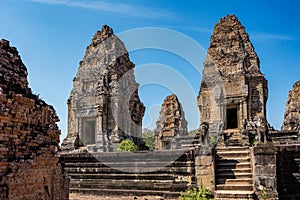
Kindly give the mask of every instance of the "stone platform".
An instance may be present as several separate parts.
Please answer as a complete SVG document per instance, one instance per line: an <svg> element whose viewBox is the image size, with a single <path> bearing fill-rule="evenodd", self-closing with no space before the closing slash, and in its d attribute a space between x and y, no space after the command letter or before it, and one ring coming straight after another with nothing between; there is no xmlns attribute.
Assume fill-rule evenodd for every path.
<svg viewBox="0 0 300 200"><path fill-rule="evenodd" d="M70 187L70 192L86 194L107 195L105 196L116 195L133 195L140 196L151 195L169 197L178 197L180 193L191 187L195 187L195 167L193 150L171 150L169 151L141 152L131 153L124 152L98 153L78 152L63 154L60 155L60 160L64 169L71 178Z"/></svg>

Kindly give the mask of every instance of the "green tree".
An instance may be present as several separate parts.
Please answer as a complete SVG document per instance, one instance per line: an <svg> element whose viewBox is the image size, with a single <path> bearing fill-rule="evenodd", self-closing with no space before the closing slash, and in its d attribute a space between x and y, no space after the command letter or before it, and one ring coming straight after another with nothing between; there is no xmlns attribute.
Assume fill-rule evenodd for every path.
<svg viewBox="0 0 300 200"><path fill-rule="evenodd" d="M146 146L148 146L150 150L154 150L155 148L154 133L155 135L154 131L147 128L144 128L143 131L142 136L144 143L145 141Z"/></svg>
<svg viewBox="0 0 300 200"><path fill-rule="evenodd" d="M139 148L138 147L134 142L128 139L124 139L126 140L122 140L117 146L117 150L120 151L132 152L133 151L138 151Z"/></svg>

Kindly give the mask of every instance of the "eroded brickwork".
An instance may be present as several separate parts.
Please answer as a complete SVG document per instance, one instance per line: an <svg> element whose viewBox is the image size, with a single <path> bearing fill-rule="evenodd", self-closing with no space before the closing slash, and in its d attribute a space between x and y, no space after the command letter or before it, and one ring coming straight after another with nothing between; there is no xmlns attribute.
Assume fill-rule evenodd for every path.
<svg viewBox="0 0 300 200"><path fill-rule="evenodd" d="M56 124L59 120L53 107L47 104L37 96L33 94L28 86L27 75L27 70L20 57L16 48L10 46L8 41L4 40L0 40L0 142L0 198L16 200L21 199L42 199L46 200L51 199L68 199L68 180L62 171L57 154L59 147L59 142L60 130Z"/></svg>

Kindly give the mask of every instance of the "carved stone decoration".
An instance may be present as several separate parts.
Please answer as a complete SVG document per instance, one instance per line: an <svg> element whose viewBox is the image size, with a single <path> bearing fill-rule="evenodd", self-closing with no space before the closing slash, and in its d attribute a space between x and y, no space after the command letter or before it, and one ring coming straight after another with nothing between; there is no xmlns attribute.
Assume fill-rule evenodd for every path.
<svg viewBox="0 0 300 200"><path fill-rule="evenodd" d="M214 135L222 135L223 140L228 140L227 144L240 144L245 143L241 140L249 140L242 135L246 135L245 124L246 121L255 121L260 118L266 122L266 105L268 94L267 82L260 70L260 64L259 59L251 43L248 35L236 16L232 15L228 15L220 20L215 26L213 34L211 38L206 60L204 64L203 76L198 97L198 104L201 115L200 123L207 122L209 125L209 134ZM217 129L218 124L222 124L222 130Z"/></svg>
<svg viewBox="0 0 300 200"><path fill-rule="evenodd" d="M134 64L130 61L128 53L122 41L114 34L112 29L108 26L104 25L101 30L94 35L92 42L87 48L83 59L80 63L77 74L73 81L73 86L68 103L68 134L62 145L62 150L72 150L77 148L82 145L97 151L112 151L121 140L127 138L133 138L134 142L139 144L142 130L142 119L145 111L145 107L140 100L138 94L138 85L135 80L134 73Z"/></svg>
<svg viewBox="0 0 300 200"><path fill-rule="evenodd" d="M298 130L300 130L300 80L294 84L292 89L289 92L287 101L286 106L286 111L284 115L284 120L281 129L285 131Z"/></svg>
<svg viewBox="0 0 300 200"><path fill-rule="evenodd" d="M182 106L177 97L174 93L171 95L166 97L162 105L161 110L159 114L159 118L156 123L157 126L155 130L155 147L157 150L162 149L175 149L176 147L176 143L175 139L188 134L187 127L187 122L185 119L185 115Z"/></svg>
<svg viewBox="0 0 300 200"><path fill-rule="evenodd" d="M208 136L209 124L205 122L203 122L200 126L200 127L197 131L196 135L199 136L199 143L203 145L208 145L208 138L207 138Z"/></svg>

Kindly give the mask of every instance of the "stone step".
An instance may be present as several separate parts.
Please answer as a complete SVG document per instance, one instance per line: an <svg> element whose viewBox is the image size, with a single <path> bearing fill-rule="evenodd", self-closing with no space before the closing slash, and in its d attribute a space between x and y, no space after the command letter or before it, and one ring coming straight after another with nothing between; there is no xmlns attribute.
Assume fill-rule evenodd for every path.
<svg viewBox="0 0 300 200"><path fill-rule="evenodd" d="M121 152L99 153L80 153L60 154L60 160L67 163L70 162L98 162L100 161L105 163L110 162L146 162L150 161L152 162L156 161L158 162L163 161L172 162L177 160L178 161L183 161L187 160L187 155L184 153L190 150L172 150L170 151L161 151L147 152L141 153L137 152L135 153L125 152Z"/></svg>
<svg viewBox="0 0 300 200"><path fill-rule="evenodd" d="M161 191L157 190L135 190L115 189L114 190L108 189L101 189L81 188L70 188L70 193L90 194L102 196L147 196L161 196L165 198L177 198L180 194L180 192Z"/></svg>
<svg viewBox="0 0 300 200"><path fill-rule="evenodd" d="M172 173L189 173L189 169L186 167L141 167L120 167L122 166L119 167L114 169L114 168L103 167L95 168L74 168L76 167L70 168L66 167L65 169L67 172L68 173L96 173L94 174L101 173L121 173L125 172L130 173L138 173L151 172L155 173L159 172Z"/></svg>
<svg viewBox="0 0 300 200"><path fill-rule="evenodd" d="M141 181L125 180L84 180L84 179L80 181L71 181L70 186L72 188L85 188L106 189L120 189L118 188L136 190L140 189L145 190L152 190L173 191L184 191L186 188L187 183L185 182L173 183L174 182L170 180L168 181L159 181L159 182L154 180L150 181L144 181L146 180Z"/></svg>
<svg viewBox="0 0 300 200"><path fill-rule="evenodd" d="M220 169L238 169L251 168L251 163L249 162L242 162L238 163L234 162L224 162L222 163L217 163L217 168Z"/></svg>
<svg viewBox="0 0 300 200"><path fill-rule="evenodd" d="M235 179L225 179L217 178L216 180L216 184L228 184L233 185L235 184L240 185L247 184L251 184L253 183L253 179L251 178Z"/></svg>
<svg viewBox="0 0 300 200"><path fill-rule="evenodd" d="M242 141L242 137L238 136L233 136L229 137L226 141L226 142L230 141L231 142L238 142L236 141L241 142Z"/></svg>
<svg viewBox="0 0 300 200"><path fill-rule="evenodd" d="M223 158L224 159L220 158L217 158L216 163L217 167L221 165L228 164L232 164L247 163L251 163L251 161L250 157L245 157L247 158L242 157L240 158L229 159L225 158L227 159Z"/></svg>
<svg viewBox="0 0 300 200"><path fill-rule="evenodd" d="M174 179L174 174L163 173L149 174L139 173L141 174L135 174L123 173L117 174L113 173L101 174L83 174L73 173L69 173L67 174L73 178L71 179L84 179L82 178L91 179L124 179L131 180L138 179L147 180L151 180L154 178L157 180L169 180ZM180 174L183 175L185 174Z"/></svg>
<svg viewBox="0 0 300 200"><path fill-rule="evenodd" d="M235 146L231 147L218 147L216 148L216 152L220 152L227 151L225 152L230 151L250 151L249 148L250 147Z"/></svg>
<svg viewBox="0 0 300 200"><path fill-rule="evenodd" d="M252 176L252 173L235 173L237 174L230 173L226 173L228 172L224 173L218 174L216 176L217 181L219 179L248 179L250 178L251 180Z"/></svg>
<svg viewBox="0 0 300 200"><path fill-rule="evenodd" d="M144 183L158 183L156 182L165 183L169 183L169 184L174 182L175 181L170 179L164 180L159 180L159 181L153 177L153 179L144 180L142 179L133 179L135 180L129 179L95 179L73 179L72 177L72 183L78 184L83 183L88 184L86 183L91 184L111 183L116 183L129 182L133 182L137 183L141 181Z"/></svg>
<svg viewBox="0 0 300 200"><path fill-rule="evenodd" d="M67 173L71 178L78 179L98 179L105 178L110 175L109 173L105 174L101 174L83 173ZM170 178L174 179L179 176L187 176L191 174L189 173L183 173L176 175L170 173L166 175L165 174L165 173L161 176L158 175L158 173L156 174L152 174L152 177L158 177L155 179L159 180L163 180L167 178L169 179ZM147 180L148 179L152 178L150 177L139 176L139 174L137 174L137 176L130 175L126 176L123 174L119 174L122 175L118 177L118 175L113 175L111 176L112 180L115 176L115 178L121 178L125 177L129 179L139 178L140 177Z"/></svg>
<svg viewBox="0 0 300 200"><path fill-rule="evenodd" d="M250 156L250 152L248 151L225 151L221 152L217 152L217 159L223 158L221 159L230 158L235 158L233 159L240 158L249 158Z"/></svg>
<svg viewBox="0 0 300 200"><path fill-rule="evenodd" d="M117 162L119 161L111 162L83 162L85 163L77 162L69 162L63 164L67 167L112 167L125 166L132 167L136 166L140 167L145 167L168 166L186 166L186 164L192 164L195 162L189 161L173 161L171 162L165 161L161 160L163 161L156 161L146 162L142 161L138 162L137 161L133 162Z"/></svg>
<svg viewBox="0 0 300 200"><path fill-rule="evenodd" d="M226 169L218 168L217 167L216 172L217 175L225 173L231 173L235 174L244 173L252 173L252 169L250 168L244 168L230 169Z"/></svg>
<svg viewBox="0 0 300 200"><path fill-rule="evenodd" d="M254 191L246 191L236 190L238 191L230 190L219 190L215 191L215 199L218 200L228 200L232 199L237 200L253 200L254 198Z"/></svg>
<svg viewBox="0 0 300 200"><path fill-rule="evenodd" d="M251 184L238 184L240 185L232 184L218 184L220 185L216 185L216 189L219 190L231 190L246 191L252 191L253 189L253 185Z"/></svg>

